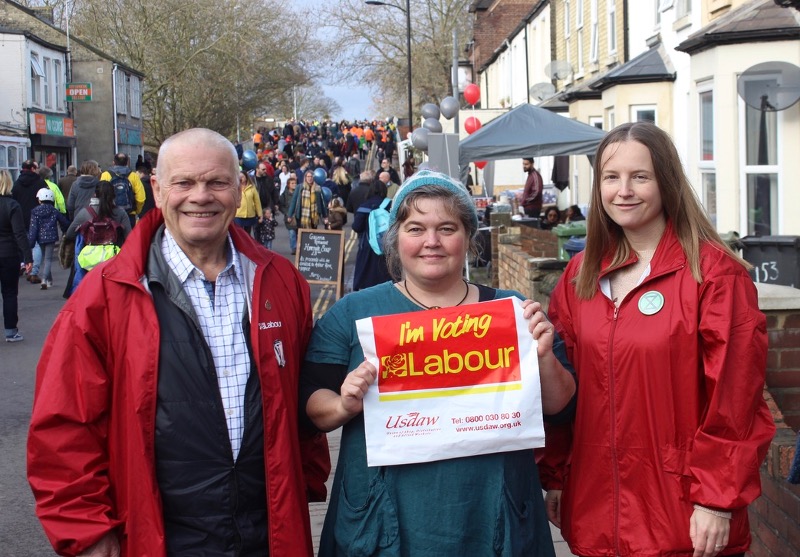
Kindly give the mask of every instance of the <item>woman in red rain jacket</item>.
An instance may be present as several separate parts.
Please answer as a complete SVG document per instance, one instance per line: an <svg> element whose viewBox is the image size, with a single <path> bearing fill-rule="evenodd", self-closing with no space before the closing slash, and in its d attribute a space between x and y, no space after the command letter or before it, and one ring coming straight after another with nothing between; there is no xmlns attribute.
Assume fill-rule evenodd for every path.
<svg viewBox="0 0 800 557"><path fill-rule="evenodd" d="M573 553L583 556L690 556L743 555L750 545L747 505L760 495L759 470L775 428L763 398L767 342L764 315L759 311L756 290L745 263L722 242L693 193L670 137L652 124L637 121L611 130L597 150L585 252L572 260L553 295L548 313L566 344L578 378L578 404L573 427L548 431L548 451L541 465L551 521L560 526Z"/></svg>

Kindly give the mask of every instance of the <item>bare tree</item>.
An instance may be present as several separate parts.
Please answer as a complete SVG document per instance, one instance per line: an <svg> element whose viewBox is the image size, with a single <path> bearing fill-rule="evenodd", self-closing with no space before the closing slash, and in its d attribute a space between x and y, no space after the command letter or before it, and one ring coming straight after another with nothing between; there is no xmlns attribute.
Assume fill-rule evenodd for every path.
<svg viewBox="0 0 800 557"><path fill-rule="evenodd" d="M332 67L337 78L351 83L358 82L366 84L376 93L375 108L385 114L406 114L407 65L405 0L386 0L391 6L369 6L362 0L341 0L326 6L321 24L326 25L332 38L329 49L335 62ZM471 20L468 10L471 0L411 0L411 41L413 100L415 111L428 102L437 103L451 92L452 36L454 27L458 31L459 53L471 37Z"/></svg>
<svg viewBox="0 0 800 557"><path fill-rule="evenodd" d="M289 121L295 117L308 120L319 119L331 119L341 111L340 105L334 100L326 96L318 85L307 85L295 87L287 91L279 98L275 100L273 114Z"/></svg>
<svg viewBox="0 0 800 557"><path fill-rule="evenodd" d="M71 33L146 75L142 95L147 146L156 149L167 136L190 127L208 127L230 137L234 135L238 123L250 123L254 114L272 113L279 106L287 91L313 83L315 77L308 60L309 54L319 50L319 44L306 27L297 26L297 14L291 11L290 4L277 0L193 0L71 0L27 0L32 5L52 5L56 23L65 26L65 13L69 8Z"/></svg>

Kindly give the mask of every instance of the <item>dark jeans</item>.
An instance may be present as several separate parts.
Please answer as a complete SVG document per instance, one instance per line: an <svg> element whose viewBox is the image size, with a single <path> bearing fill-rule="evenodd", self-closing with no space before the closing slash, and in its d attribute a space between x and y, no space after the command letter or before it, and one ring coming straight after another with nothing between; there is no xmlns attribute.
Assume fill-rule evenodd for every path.
<svg viewBox="0 0 800 557"><path fill-rule="evenodd" d="M234 222L245 230L248 234L252 235L253 228L258 222L258 217L241 218L235 217Z"/></svg>
<svg viewBox="0 0 800 557"><path fill-rule="evenodd" d="M8 257L0 258L0 293L2 294L4 325L6 331L12 330L17 328L18 318L18 297L20 260L18 256Z"/></svg>

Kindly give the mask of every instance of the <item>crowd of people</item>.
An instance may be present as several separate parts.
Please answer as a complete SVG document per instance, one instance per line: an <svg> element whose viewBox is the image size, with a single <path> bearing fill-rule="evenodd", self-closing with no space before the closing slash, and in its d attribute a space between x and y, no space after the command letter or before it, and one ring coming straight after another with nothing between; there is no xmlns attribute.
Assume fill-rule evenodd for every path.
<svg viewBox="0 0 800 557"><path fill-rule="evenodd" d="M126 233L124 248L97 273L88 273L55 321L39 361L28 445L28 477L36 499L37 514L56 552L84 557L151 555L312 555L307 502L325 500L330 464L325 432L342 427L341 448L319 549L319 556L554 556L548 520L560 528L575 555L743 556L749 545L747 507L760 494L759 468L775 429L762 395L766 366L766 325L747 266L720 238L694 195L670 137L651 123L622 124L607 134L596 154L585 251L572 259L552 295L549 310L516 292L471 283L463 277L464 261L475 252L479 218L471 194L459 181L428 169L414 171L401 182L382 164L377 173L363 168L350 129L335 128L334 144L353 144L351 153L329 154L321 126L259 133L253 174L240 167L243 155L225 138L205 128L180 132L163 143L151 187L156 207ZM540 455L529 449L393 466L368 466L363 399L378 379L377 368L365 359L355 322L361 318L455 307L507 297L519 297L538 363L547 442ZM262 248L273 239L279 212L288 230L341 225L343 212L360 235L354 288L313 325L308 285L289 260ZM21 205L7 198L8 180L0 174L0 249L7 250L6 229L18 253L11 267L33 266ZM541 215L541 180L530 159L522 206L527 214ZM370 215L388 210L380 251L370 243ZM75 204L83 168L66 197ZM553 227L561 213L547 210L543 220ZM116 207L116 219L124 221L131 211ZM573 221L584 217L576 206L568 214Z"/></svg>
<svg viewBox="0 0 800 557"><path fill-rule="evenodd" d="M131 169L129 156L119 152L105 172L95 160L85 160L80 167L69 166L65 175L56 183L52 181L53 170L32 159L23 162L16 181L6 170L0 174L0 196L4 197L4 209L0 214L0 242L2 246L2 291L4 311L5 337L6 342L18 342L25 339L18 329L18 309L19 277L24 275L26 281L45 290L53 287L52 265L56 254L56 246L62 237L70 241L62 246L73 246L72 241L79 236L86 238L94 223L113 218L119 225L119 233L110 240L118 250L134 223L154 206L150 184L151 166L140 156L135 169ZM68 297L83 275L74 254L59 254L59 259L70 261L71 272L63 294ZM85 247L78 239L78 253ZM101 204L103 197L109 201Z"/></svg>

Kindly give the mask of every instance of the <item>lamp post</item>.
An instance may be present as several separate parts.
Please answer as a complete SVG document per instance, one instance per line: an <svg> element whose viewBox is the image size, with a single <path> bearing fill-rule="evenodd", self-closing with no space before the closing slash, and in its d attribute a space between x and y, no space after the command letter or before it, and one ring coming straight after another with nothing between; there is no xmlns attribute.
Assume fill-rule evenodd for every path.
<svg viewBox="0 0 800 557"><path fill-rule="evenodd" d="M406 29L407 63L407 100L408 110L409 130L413 130L412 86L412 72L411 49L411 28L410 5L410 0L406 0L406 5L405 10L402 6L378 0L366 0L366 4L376 6L386 6L396 8L402 11L406 14Z"/></svg>

